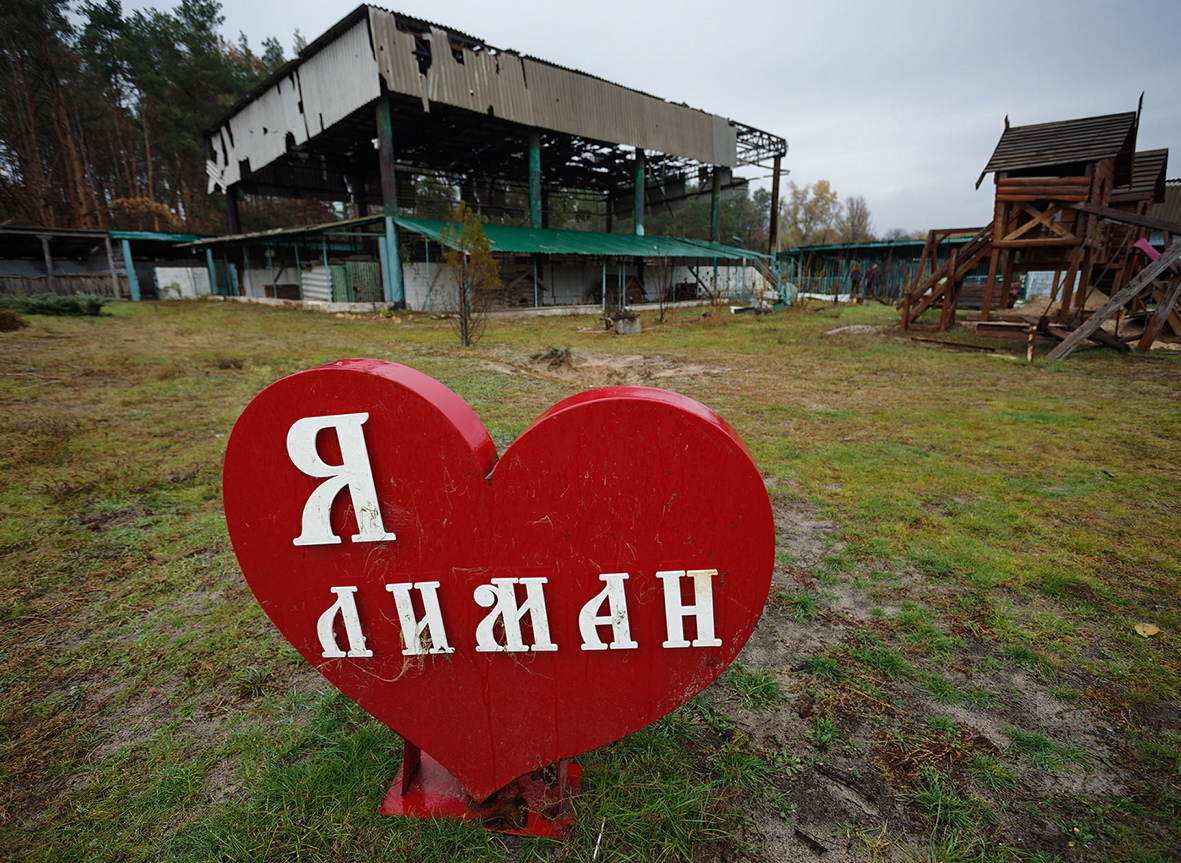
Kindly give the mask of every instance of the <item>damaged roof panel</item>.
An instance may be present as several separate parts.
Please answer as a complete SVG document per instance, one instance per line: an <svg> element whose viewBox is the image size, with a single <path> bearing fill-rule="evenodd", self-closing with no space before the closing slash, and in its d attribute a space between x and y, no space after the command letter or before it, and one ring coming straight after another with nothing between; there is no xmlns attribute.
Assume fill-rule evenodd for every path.
<svg viewBox="0 0 1181 863"><path fill-rule="evenodd" d="M425 113L434 105L445 105L516 124L619 145L627 145L712 165L731 167L739 163L738 128L727 119L537 59L494 48L463 34L372 6L360 6L304 50L237 106L210 132L209 189L225 188L243 180L243 168L255 173L369 105L380 96L382 80L391 93L419 100ZM777 151L786 151L786 143L776 137Z"/></svg>
<svg viewBox="0 0 1181 863"><path fill-rule="evenodd" d="M368 27L362 19L299 66L299 80L302 92L304 113L309 134L318 134L344 118L355 109L368 103L380 95L377 66L370 43Z"/></svg>

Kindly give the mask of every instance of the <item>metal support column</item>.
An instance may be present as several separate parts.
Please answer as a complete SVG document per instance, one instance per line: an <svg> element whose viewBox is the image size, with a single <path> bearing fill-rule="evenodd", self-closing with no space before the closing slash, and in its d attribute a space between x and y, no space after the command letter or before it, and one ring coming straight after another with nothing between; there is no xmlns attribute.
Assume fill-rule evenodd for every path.
<svg viewBox="0 0 1181 863"><path fill-rule="evenodd" d="M243 295L249 297L255 295L255 288L248 246L242 246L243 268Z"/></svg>
<svg viewBox="0 0 1181 863"><path fill-rule="evenodd" d="M710 240L715 243L719 242L719 224L721 193L721 168L715 165L712 172Z"/></svg>
<svg viewBox="0 0 1181 863"><path fill-rule="evenodd" d="M241 233L241 228L238 201L238 194L236 186L231 186L226 189L227 214L229 234L237 234Z"/></svg>
<svg viewBox="0 0 1181 863"><path fill-rule="evenodd" d="M278 286L276 280L274 266L274 260L276 253L276 247L266 249L266 255L271 281L272 295L278 299Z"/></svg>
<svg viewBox="0 0 1181 863"><path fill-rule="evenodd" d="M117 275L116 268L111 240L109 234L104 237L105 249L110 273L110 277L112 285L112 297L119 300L121 293Z"/></svg>
<svg viewBox="0 0 1181 863"><path fill-rule="evenodd" d="M300 301L304 299L302 272L301 262L299 252L299 246L298 242L294 244L294 251L296 270L297 283L300 296Z"/></svg>
<svg viewBox="0 0 1181 863"><path fill-rule="evenodd" d="M529 195L530 223L532 228L542 228L542 204L541 153L540 134L538 130L532 129L529 133L528 143L529 153Z"/></svg>
<svg viewBox="0 0 1181 863"><path fill-rule="evenodd" d="M218 288L215 264L211 248L206 246L206 263L211 296L218 296L219 292Z"/></svg>
<svg viewBox="0 0 1181 863"><path fill-rule="evenodd" d="M714 166L712 173L711 206L711 229L710 238L713 243L719 243L720 223L721 177L721 166ZM713 290L715 297L719 296L718 273L718 257L712 257L713 281Z"/></svg>
<svg viewBox="0 0 1181 863"><path fill-rule="evenodd" d="M132 257L131 249L129 240L125 238L121 242L125 268L127 273L128 283L130 294L130 299L137 302L141 300L140 288Z"/></svg>
<svg viewBox="0 0 1181 863"><path fill-rule="evenodd" d="M781 156L776 155L773 162L773 174L771 196L768 247L768 253L772 258L774 264L774 257L778 250L779 216L779 199L781 172Z"/></svg>
<svg viewBox="0 0 1181 863"><path fill-rule="evenodd" d="M376 112L384 221L385 256L384 277L385 300L400 308L405 307L405 296L400 248L395 220L398 213L396 179L394 160L392 117L389 94L384 93L377 101Z"/></svg>
<svg viewBox="0 0 1181 863"><path fill-rule="evenodd" d="M321 249L329 302L335 302L335 296L333 291L331 269L329 263L327 233L321 233Z"/></svg>
<svg viewBox="0 0 1181 863"><path fill-rule="evenodd" d="M53 269L54 267L50 252L49 243L49 236L45 235L37 235L42 247L43 257L46 273L46 287L48 293L54 293L54 280Z"/></svg>
<svg viewBox="0 0 1181 863"><path fill-rule="evenodd" d="M645 185L646 157L644 148L636 148L635 153L635 193L634 216L634 232L636 236L644 236Z"/></svg>

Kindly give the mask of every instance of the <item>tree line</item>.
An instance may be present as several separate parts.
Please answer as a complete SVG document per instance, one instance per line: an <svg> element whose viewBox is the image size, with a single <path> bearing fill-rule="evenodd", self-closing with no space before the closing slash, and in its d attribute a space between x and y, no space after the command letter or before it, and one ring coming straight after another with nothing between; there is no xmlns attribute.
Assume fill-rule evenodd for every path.
<svg viewBox="0 0 1181 863"><path fill-rule="evenodd" d="M219 35L221 5L213 0L182 0L170 13L151 9L124 15L119 0L82 3L75 14L66 0L6 0L0 7L0 221L63 227L212 232L225 229L224 199L206 194L204 129L285 60L279 40L265 39L261 54L254 53L243 35L233 44Z"/></svg>

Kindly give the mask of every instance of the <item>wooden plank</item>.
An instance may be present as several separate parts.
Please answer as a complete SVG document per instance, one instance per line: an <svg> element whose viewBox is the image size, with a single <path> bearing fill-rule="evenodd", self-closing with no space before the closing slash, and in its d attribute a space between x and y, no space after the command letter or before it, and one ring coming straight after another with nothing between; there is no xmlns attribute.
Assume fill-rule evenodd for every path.
<svg viewBox="0 0 1181 863"><path fill-rule="evenodd" d="M1130 348L1121 340L1101 329L1097 329L1087 337L1114 349L1121 353L1126 353L1130 352Z"/></svg>
<svg viewBox="0 0 1181 863"><path fill-rule="evenodd" d="M1046 177L1007 177L998 179L997 184L998 188L1009 186L1015 186L1060 185L1089 187L1091 180L1087 177Z"/></svg>
<svg viewBox="0 0 1181 863"><path fill-rule="evenodd" d="M997 350L996 347L979 345L969 343L950 341L919 336L909 336L909 340L919 342L937 344L945 346L967 349L986 352L993 352Z"/></svg>
<svg viewBox="0 0 1181 863"><path fill-rule="evenodd" d="M1032 194L1020 194L998 193L995 200L1007 202L1033 202L1045 200L1052 200L1066 202L1085 202L1087 198L1086 194L1065 192L1061 190L1048 190L1044 193Z"/></svg>
<svg viewBox="0 0 1181 863"><path fill-rule="evenodd" d="M1172 245L1161 257L1151 263L1144 269L1125 287L1114 295L1107 303L1057 347L1047 355L1047 360L1055 360L1064 359L1070 355L1080 342L1087 338L1128 301L1149 285L1161 273L1181 257L1181 239Z"/></svg>
<svg viewBox="0 0 1181 863"><path fill-rule="evenodd" d="M1172 279L1163 294L1157 308L1147 323L1146 328L1137 346L1138 351L1143 352L1148 351L1165 321L1170 315L1179 298L1181 298L1181 273Z"/></svg>
<svg viewBox="0 0 1181 863"><path fill-rule="evenodd" d="M1083 202L1085 203L1064 203L1064 206L1114 221L1167 232L1174 234L1181 234L1181 224L1170 222L1164 220L1112 208Z"/></svg>
<svg viewBox="0 0 1181 863"><path fill-rule="evenodd" d="M993 243L995 247L1003 249L1008 248L1018 249L1023 248L1054 247L1071 247L1081 245L1083 240L1077 237L1041 238L1025 240L1000 240Z"/></svg>

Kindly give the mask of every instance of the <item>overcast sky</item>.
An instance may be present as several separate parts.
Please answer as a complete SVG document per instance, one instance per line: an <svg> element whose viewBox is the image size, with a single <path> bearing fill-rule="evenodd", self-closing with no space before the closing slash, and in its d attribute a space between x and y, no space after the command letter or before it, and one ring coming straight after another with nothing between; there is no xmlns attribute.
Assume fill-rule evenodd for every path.
<svg viewBox="0 0 1181 863"><path fill-rule="evenodd" d="M973 186L1002 132L1005 116L1022 125L1135 110L1141 92L1145 93L1138 149L1172 148L1169 177L1181 176L1181 5L1180 0L992 0L988 3L927 0L727 0L601 0L574 4L552 0L397 0L395 10L470 34L497 48L514 50L742 122L788 139L787 178L802 186L826 178L842 197L864 195L878 232L982 225L991 218L990 180L977 191ZM224 0L224 36L245 33L256 51L266 36L279 37L289 57L295 28L310 42L355 7L318 0ZM125 0L125 8L171 8L175 3Z"/></svg>

